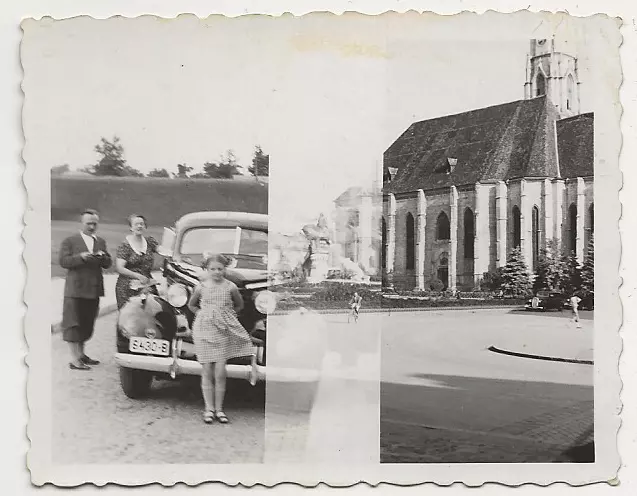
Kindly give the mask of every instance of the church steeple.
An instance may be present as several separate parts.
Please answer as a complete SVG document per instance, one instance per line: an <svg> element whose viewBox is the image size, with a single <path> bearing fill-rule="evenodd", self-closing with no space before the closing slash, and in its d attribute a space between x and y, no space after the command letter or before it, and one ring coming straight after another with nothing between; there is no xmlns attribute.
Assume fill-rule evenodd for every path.
<svg viewBox="0 0 637 496"><path fill-rule="evenodd" d="M527 59L525 90L525 100L546 94L555 106L561 118L572 116L580 113L578 65L576 56L555 50L555 39L546 40L542 39L531 39L530 44L530 50Z"/></svg>

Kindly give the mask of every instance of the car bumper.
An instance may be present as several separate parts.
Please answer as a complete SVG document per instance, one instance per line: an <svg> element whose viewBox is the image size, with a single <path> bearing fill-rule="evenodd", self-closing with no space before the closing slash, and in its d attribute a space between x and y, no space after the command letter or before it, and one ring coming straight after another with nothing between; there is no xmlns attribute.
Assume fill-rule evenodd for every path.
<svg viewBox="0 0 637 496"><path fill-rule="evenodd" d="M196 361L177 358L139 355L124 353L116 353L114 357L117 364L121 367L143 370L176 377L182 375L201 375L202 366ZM270 380L285 382L313 382L319 379L319 370L307 369L276 368L256 365L257 372L256 376L258 381L264 381L266 377ZM252 369L251 365L244 365L226 364L227 377L249 380Z"/></svg>
<svg viewBox="0 0 637 496"><path fill-rule="evenodd" d="M531 311L543 311L546 309L542 306L534 307L528 303L526 306L525 304L525 309Z"/></svg>

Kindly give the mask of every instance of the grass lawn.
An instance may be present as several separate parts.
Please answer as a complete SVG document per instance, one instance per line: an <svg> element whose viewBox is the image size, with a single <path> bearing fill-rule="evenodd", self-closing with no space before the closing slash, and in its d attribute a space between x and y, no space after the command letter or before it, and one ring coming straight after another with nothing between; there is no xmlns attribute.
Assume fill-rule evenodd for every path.
<svg viewBox="0 0 637 496"><path fill-rule="evenodd" d="M79 222L71 221L52 221L51 226L51 277L64 277L67 271L60 266L58 259L60 246L63 239L79 231L80 227ZM108 250L114 261L117 248L124 240L130 232L128 224L100 224L98 230L98 235L106 240ZM147 230L147 235L154 237L160 243L163 232L163 227L152 227ZM160 267L161 261L160 257L156 257L156 268ZM114 263L113 266L105 272L114 272Z"/></svg>

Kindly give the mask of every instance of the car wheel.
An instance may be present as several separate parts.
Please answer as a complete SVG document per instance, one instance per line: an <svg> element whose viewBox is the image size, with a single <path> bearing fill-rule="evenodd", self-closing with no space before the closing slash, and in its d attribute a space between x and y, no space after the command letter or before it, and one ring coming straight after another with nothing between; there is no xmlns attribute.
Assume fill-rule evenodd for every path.
<svg viewBox="0 0 637 496"><path fill-rule="evenodd" d="M140 398L146 396L150 390L153 377L152 373L146 371L133 369L125 367L120 367L119 371L120 379L120 383L123 391L127 397L134 399Z"/></svg>

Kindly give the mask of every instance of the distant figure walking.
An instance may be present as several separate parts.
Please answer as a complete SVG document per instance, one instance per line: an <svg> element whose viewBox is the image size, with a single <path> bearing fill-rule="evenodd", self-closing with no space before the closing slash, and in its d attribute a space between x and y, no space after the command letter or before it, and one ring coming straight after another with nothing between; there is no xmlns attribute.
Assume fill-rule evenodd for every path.
<svg viewBox="0 0 637 496"><path fill-rule="evenodd" d="M99 218L98 213L94 210L85 210L81 216L82 229L78 233L65 239L61 245L59 256L59 264L67 270L64 292L64 297L62 321L63 339L70 344L71 360L69 367L74 370L90 370L92 365L98 365L100 362L87 356L85 352L85 343L93 336L94 326L98 313L100 297L104 296L104 286L102 270L110 267L112 262L111 257L108 252L105 240L96 235Z"/></svg>
<svg viewBox="0 0 637 496"><path fill-rule="evenodd" d="M140 291L137 287L148 285L152 280L151 272L154 264L154 256L157 250L158 243L153 237L145 236L147 225L146 219L143 215L131 214L128 219L131 234L127 236L124 242L118 247L116 257L116 269L119 275L115 286L117 306L120 311L131 297L137 295ZM149 291L156 292L154 287Z"/></svg>
<svg viewBox="0 0 637 496"><path fill-rule="evenodd" d="M577 328L581 328L582 327L580 321L579 312L578 308L581 301L581 298L575 293L571 296L570 301L573 317L573 322L575 322Z"/></svg>

